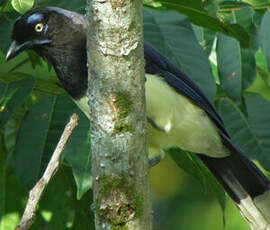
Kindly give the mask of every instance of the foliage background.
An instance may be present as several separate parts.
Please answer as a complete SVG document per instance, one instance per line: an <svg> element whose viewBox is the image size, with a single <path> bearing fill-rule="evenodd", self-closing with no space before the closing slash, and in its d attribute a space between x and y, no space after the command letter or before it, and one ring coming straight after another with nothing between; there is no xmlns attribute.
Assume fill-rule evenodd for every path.
<svg viewBox="0 0 270 230"><path fill-rule="evenodd" d="M0 230L14 229L23 211L27 197L27 193L42 173L65 125L70 115L75 111L80 117L79 126L73 134L67 146L60 170L50 184L39 206L36 221L32 229L94 229L91 208L91 186L88 121L62 89L52 68L32 52L25 52L9 62L5 62L5 54L9 46L12 26L16 17L32 7L48 5L60 7L83 13L85 8L85 2L81 0L0 0ZM216 0L172 0L150 1L145 0L144 5L144 38L176 64L202 88L208 97L216 106L234 142L253 159L268 174L270 167L270 157L268 153L270 149L270 81L269 77L270 57L270 15L268 11L269 4L267 0L222 1ZM154 219L155 230L176 229L228 230L249 229L244 221L230 199L225 200L225 196L220 187L193 154L187 153L178 154L182 150L172 149L168 157L151 170L151 182L153 193Z"/></svg>

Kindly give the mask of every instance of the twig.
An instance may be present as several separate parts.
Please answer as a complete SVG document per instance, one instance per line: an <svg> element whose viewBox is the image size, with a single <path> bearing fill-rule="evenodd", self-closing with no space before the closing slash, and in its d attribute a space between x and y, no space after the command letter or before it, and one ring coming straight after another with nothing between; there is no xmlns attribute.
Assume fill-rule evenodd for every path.
<svg viewBox="0 0 270 230"><path fill-rule="evenodd" d="M66 126L58 143L56 147L49 163L43 175L30 192L29 195L28 201L26 205L25 210L21 219L19 223L16 227L15 230L26 230L30 228L34 221L35 213L37 206L44 191L53 175L57 172L59 165L59 163L60 157L63 151L67 141L69 137L78 123L78 117L75 113L71 117L69 122Z"/></svg>

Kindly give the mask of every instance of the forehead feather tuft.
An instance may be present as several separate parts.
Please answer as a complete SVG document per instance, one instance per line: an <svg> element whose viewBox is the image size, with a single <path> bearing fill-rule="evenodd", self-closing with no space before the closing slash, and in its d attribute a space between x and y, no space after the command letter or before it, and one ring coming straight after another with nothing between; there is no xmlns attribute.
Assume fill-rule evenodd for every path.
<svg viewBox="0 0 270 230"><path fill-rule="evenodd" d="M35 13L31 15L26 19L26 23L29 24L34 24L43 20L44 17L43 14L39 13Z"/></svg>

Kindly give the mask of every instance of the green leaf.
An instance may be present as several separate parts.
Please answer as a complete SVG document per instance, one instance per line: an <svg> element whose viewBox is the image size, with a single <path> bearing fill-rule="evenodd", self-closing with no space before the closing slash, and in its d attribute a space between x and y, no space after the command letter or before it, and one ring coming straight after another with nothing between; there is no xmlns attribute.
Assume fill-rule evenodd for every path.
<svg viewBox="0 0 270 230"><path fill-rule="evenodd" d="M18 121L16 122L17 121L13 118L14 119L10 119L6 124L3 131L3 136L5 145L5 149L7 153L7 154L12 154L14 150L14 148L16 141L16 137L18 129ZM9 155L10 158L11 155Z"/></svg>
<svg viewBox="0 0 270 230"><path fill-rule="evenodd" d="M54 150L62 132L71 114L67 112L73 109L74 105L68 96L59 96L57 97L49 97L31 108L26 115L21 125L17 138L14 154L14 170L20 182L28 189L32 187L46 167Z"/></svg>
<svg viewBox="0 0 270 230"><path fill-rule="evenodd" d="M50 0L44 0L46 1L41 1L41 3L37 5L42 6L54 6L62 8L69 10L75 11L79 13L85 13L85 0L76 0L68 1Z"/></svg>
<svg viewBox="0 0 270 230"><path fill-rule="evenodd" d="M8 84L5 84L0 82L0 108L1 106L0 115L0 127L2 127L10 118L13 114L23 103L32 91L34 84L34 79L31 77L27 77L29 78L24 78L23 80L12 82Z"/></svg>
<svg viewBox="0 0 270 230"><path fill-rule="evenodd" d="M247 92L256 93L267 99L270 99L270 89L269 91L270 86L269 73L264 70L260 68L257 68L257 76L254 82L251 87L248 88Z"/></svg>
<svg viewBox="0 0 270 230"><path fill-rule="evenodd" d="M225 126L232 139L233 142L242 149L245 154L246 154L252 159L258 160L259 162L265 169L270 170L270 161L268 145L270 138L270 120L268 115L270 111L270 103L259 96L251 94L245 97L246 101L247 110L248 114L247 113L248 120L245 116L239 109L231 100L227 99L221 99L219 105L218 110L225 124Z"/></svg>
<svg viewBox="0 0 270 230"><path fill-rule="evenodd" d="M27 190L31 189L32 187L38 179L41 172L42 159L44 154L51 155L51 152L45 152L46 145L52 145L52 148L55 147L56 141L55 135L51 136L48 135L53 111L53 106L55 102L55 98L51 97L46 99L34 106L29 110L21 124L20 129L18 133L14 152L13 167L19 181Z"/></svg>
<svg viewBox="0 0 270 230"><path fill-rule="evenodd" d="M241 98L242 91L246 89L252 84L255 79L256 75L256 70L255 53L258 48L257 28L254 24L253 19L254 13L253 9L249 7L245 7L238 10L234 11L228 17L227 15L226 20L235 22L239 24L245 28L248 32L250 36L250 48L245 48L242 46L235 40L229 37L222 35L218 36L217 49L217 54L219 73L220 73L221 87L226 91L228 96L234 100L240 102Z"/></svg>
<svg viewBox="0 0 270 230"><path fill-rule="evenodd" d="M36 76L35 74L35 82L34 89L32 90L42 92L46 94L53 95L58 95L63 93L65 91L64 90L59 84L58 80L51 77L52 78L47 79L41 74L40 76ZM25 77L29 77L29 74L22 73L18 72L6 73L1 73L0 71L0 79L6 83L10 84L10 83L14 81L18 81L27 78ZM1 96L1 91L0 94Z"/></svg>
<svg viewBox="0 0 270 230"><path fill-rule="evenodd" d="M78 187L78 195L79 199L90 187L91 178L90 177L90 150L88 137L89 123L88 119L80 111L68 95L62 95L55 97L49 97L34 106L29 110L21 124L15 147L13 164L15 172L19 180L27 189L31 188L45 169L50 158L59 140L63 130L71 115L75 112L80 116L79 124L70 138L65 150L65 154L73 170L74 177Z"/></svg>
<svg viewBox="0 0 270 230"><path fill-rule="evenodd" d="M3 214L0 219L0 229L3 230L14 230L20 219L21 214L23 213L25 200L26 200L26 194L21 188L15 176L11 172L10 168L6 167L6 163L3 168L1 164L1 170L3 169L5 171L5 175L3 187L1 185L1 188L4 194L3 200L4 201L0 203L2 215ZM16 199L13 198L16 197Z"/></svg>
<svg viewBox="0 0 270 230"><path fill-rule="evenodd" d="M73 203L75 203L75 213L74 220L72 228L74 230L85 230L83 229L91 230L95 230L95 226L94 224L95 222L94 217L94 213L91 209L91 212L90 209L89 205L93 204L93 191L89 190L82 198L81 200L77 200Z"/></svg>
<svg viewBox="0 0 270 230"><path fill-rule="evenodd" d="M48 225L46 229L68 229L67 226L70 226L73 220L74 212L75 211L74 206L73 195L71 191L71 182L67 177L65 171L60 169L49 184L39 205L39 212L46 221ZM36 222L36 229L40 229L40 223L38 226ZM46 213L48 217L46 219ZM75 210L78 211L80 210Z"/></svg>
<svg viewBox="0 0 270 230"><path fill-rule="evenodd" d="M35 69L37 65L38 66L42 66L42 58L33 51L31 50L29 50L27 51L29 59L31 62L32 68Z"/></svg>
<svg viewBox="0 0 270 230"><path fill-rule="evenodd" d="M261 95L265 98L270 99L270 83L269 72L267 64L267 62L264 55L263 54L261 49L260 49L256 52L256 56L257 74L256 80L254 83L248 90L248 91L257 93Z"/></svg>
<svg viewBox="0 0 270 230"><path fill-rule="evenodd" d="M254 50L241 48L240 53L241 57L242 83L242 89L243 91L252 85L256 77L256 67L255 52L253 51Z"/></svg>
<svg viewBox="0 0 270 230"><path fill-rule="evenodd" d="M270 14L267 10L264 15L261 23L260 32L260 38L262 49L262 51L266 58L268 66L269 71L270 69L270 44L269 40L270 34L270 26L269 28L270 22Z"/></svg>
<svg viewBox="0 0 270 230"><path fill-rule="evenodd" d="M262 52L262 49L260 49L256 52L255 56L256 60L256 65L260 68L267 72L268 72L267 62L265 57Z"/></svg>
<svg viewBox="0 0 270 230"><path fill-rule="evenodd" d="M242 46L240 46L241 63L242 75L242 89L243 91L249 87L254 81L256 76L256 67L255 54L258 49L259 45L259 41L258 30L254 22L254 18L255 14L254 10L250 7L245 7L238 10L234 11L234 21L243 26L249 34L250 36L250 46L249 48L245 48Z"/></svg>
<svg viewBox="0 0 270 230"><path fill-rule="evenodd" d="M264 99L259 95L255 94L251 94L246 96L245 97L246 104L247 108L248 116L248 121L250 122L251 126L252 127L258 143L262 150L261 152L256 154L255 159L257 159L265 169L270 170L270 158L269 154L270 146L270 116L269 118L270 110L270 101Z"/></svg>
<svg viewBox="0 0 270 230"><path fill-rule="evenodd" d="M216 31L211 30L203 27L192 24L193 29L196 35L197 39L199 43L203 48L209 58L210 53L212 52L212 48L214 44L214 42L216 38ZM208 5L207 8L208 13L212 15L216 15L217 13L218 8L215 1L212 1L211 4Z"/></svg>
<svg viewBox="0 0 270 230"><path fill-rule="evenodd" d="M169 9L176 10L183 14L187 15L192 23L199 25L212 30L221 32L227 35L235 38L240 41L243 46L248 47L249 43L249 36L247 33L240 25L236 24L230 24L219 21L216 17L204 10L202 6L202 2L199 0L194 1L184 0L178 1L180 0L162 0L158 2L161 2L163 6L168 8Z"/></svg>
<svg viewBox="0 0 270 230"><path fill-rule="evenodd" d="M202 48L198 43L191 26L187 18L175 12L169 11L161 11L146 9L144 11L144 35L146 40L148 41L162 53L178 66L180 66L181 70L185 73L201 87L210 100L214 98L216 86L208 60L207 56L204 52Z"/></svg>
<svg viewBox="0 0 270 230"><path fill-rule="evenodd" d="M11 3L14 9L18 12L22 14L26 12L28 10L32 8L34 4L34 0L11 0Z"/></svg>
<svg viewBox="0 0 270 230"><path fill-rule="evenodd" d="M0 49L4 54L7 51L10 45L10 41L11 37L12 26L17 16L18 18L19 14L13 12L11 13L4 13L0 14L0 35L1 33L0 40Z"/></svg>
<svg viewBox="0 0 270 230"><path fill-rule="evenodd" d="M90 123L89 119L79 110L76 110L76 112L79 116L79 120L78 125L72 134L67 144L64 152L66 160L70 163L75 180L77 188L77 199L81 199L84 194L91 188L92 181L91 176L91 164L90 141L90 137L89 133Z"/></svg>
<svg viewBox="0 0 270 230"><path fill-rule="evenodd" d="M4 229L4 224L3 220L5 213L5 204L6 196L5 198L6 185L6 181L5 158L3 153L1 153L0 156L0 230ZM0 148L3 149L3 144L1 140L0 144Z"/></svg>
<svg viewBox="0 0 270 230"><path fill-rule="evenodd" d="M213 30L205 29L205 28L194 25L192 25L197 38L199 43L202 47L205 52L206 52L207 56L209 56L212 50L212 46L213 46L216 35L216 32L212 31Z"/></svg>
<svg viewBox="0 0 270 230"><path fill-rule="evenodd" d="M249 4L243 2L233 1L226 1L228 0L220 2L219 1L218 5L220 9L232 9L232 10L236 8L249 6Z"/></svg>
<svg viewBox="0 0 270 230"><path fill-rule="evenodd" d="M242 78L241 59L240 48L238 42L234 39L219 33L217 44L217 57L218 69L221 86L226 92L229 97L236 101L240 102L242 93Z"/></svg>
<svg viewBox="0 0 270 230"><path fill-rule="evenodd" d="M201 182L205 189L210 189L215 195L220 205L224 216L226 198L224 190L207 168L203 165L199 158L194 154L184 151L178 148L173 148L169 150L170 154L178 166L180 167L193 176Z"/></svg>
<svg viewBox="0 0 270 230"><path fill-rule="evenodd" d="M269 1L267 0L244 0L245 2L253 6L254 7L261 7L261 8L265 7L266 10L268 6L269 8Z"/></svg>

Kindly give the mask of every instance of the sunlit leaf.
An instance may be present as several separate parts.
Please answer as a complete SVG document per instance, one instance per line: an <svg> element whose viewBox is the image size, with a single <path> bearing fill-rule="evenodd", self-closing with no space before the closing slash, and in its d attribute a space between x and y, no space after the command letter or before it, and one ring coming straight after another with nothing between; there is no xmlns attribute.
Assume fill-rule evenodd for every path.
<svg viewBox="0 0 270 230"><path fill-rule="evenodd" d="M32 8L34 4L34 0L11 0L11 3L13 7L17 12L21 13L21 14L26 12L28 10Z"/></svg>

